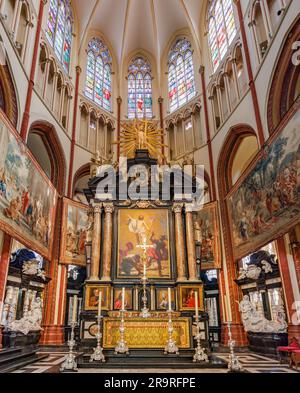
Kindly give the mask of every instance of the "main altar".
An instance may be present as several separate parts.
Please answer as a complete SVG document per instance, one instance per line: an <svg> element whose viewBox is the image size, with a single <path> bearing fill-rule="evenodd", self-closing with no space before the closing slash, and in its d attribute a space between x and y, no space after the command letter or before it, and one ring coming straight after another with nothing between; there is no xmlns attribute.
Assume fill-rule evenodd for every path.
<svg viewBox="0 0 300 393"><path fill-rule="evenodd" d="M110 360L118 356L115 349L121 339L126 343L128 352L132 357L136 350L143 358L152 357L164 357L167 340L173 341L176 349L172 355L188 356L192 363L196 343L195 335L205 351L209 352L208 331L208 317L204 309L203 288L196 262L193 214L188 203L175 197L174 176L170 186L170 198L165 200L162 191L162 179L158 172L155 176L150 174L153 167L164 161L161 133L152 123L144 121L125 127L119 143L121 152L126 157L125 166L120 162L112 166L105 163L96 155L91 164L91 178L85 194L90 204L90 226L87 238L90 249L90 255L87 262L87 279L84 285L83 309L80 316L80 342L81 350L84 354L81 366L86 365L96 343L97 334L101 334L101 344L106 355ZM137 198L124 196L124 190L130 190L139 180ZM143 179L141 173L142 169L150 175ZM195 186L195 179L191 176L187 180ZM179 169L175 176L184 176ZM195 315L197 307L197 324L195 324ZM97 316L101 308L101 321Z"/></svg>

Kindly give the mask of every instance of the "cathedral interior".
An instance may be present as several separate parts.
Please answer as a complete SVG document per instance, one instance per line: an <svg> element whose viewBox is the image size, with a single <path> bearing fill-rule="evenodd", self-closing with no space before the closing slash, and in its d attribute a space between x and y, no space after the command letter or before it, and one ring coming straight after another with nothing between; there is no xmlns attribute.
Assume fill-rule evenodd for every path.
<svg viewBox="0 0 300 393"><path fill-rule="evenodd" d="M295 0L0 0L0 373L114 373L125 369L129 371L219 373L299 373L300 353L300 1Z"/></svg>

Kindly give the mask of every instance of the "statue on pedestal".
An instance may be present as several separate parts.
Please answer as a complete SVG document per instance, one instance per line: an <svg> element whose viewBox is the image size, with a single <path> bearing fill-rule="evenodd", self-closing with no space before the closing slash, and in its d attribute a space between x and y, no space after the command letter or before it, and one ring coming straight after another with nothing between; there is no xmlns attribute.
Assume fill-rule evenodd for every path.
<svg viewBox="0 0 300 393"><path fill-rule="evenodd" d="M40 298L36 298L36 299L32 301L31 309L22 319L11 322L8 326L8 330L10 331L23 333L23 334L28 336L29 332L40 331L42 330L41 326L42 320L42 301Z"/></svg>

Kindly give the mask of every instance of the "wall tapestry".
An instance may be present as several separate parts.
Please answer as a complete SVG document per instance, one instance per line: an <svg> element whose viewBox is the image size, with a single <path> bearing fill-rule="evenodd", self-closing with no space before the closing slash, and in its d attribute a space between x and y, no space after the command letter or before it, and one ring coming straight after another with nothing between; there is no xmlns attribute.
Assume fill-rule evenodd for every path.
<svg viewBox="0 0 300 393"><path fill-rule="evenodd" d="M218 204L214 202L209 204L204 205L202 209L194 214L194 222L195 240L201 244L201 269L216 269L221 268L221 249L219 231Z"/></svg>
<svg viewBox="0 0 300 393"><path fill-rule="evenodd" d="M141 247L145 243L147 246L146 255L147 277L160 279L171 278L169 239L168 209L119 209L118 246L118 277L121 278L125 277L129 278L140 277L143 273L144 265L143 258L144 252Z"/></svg>
<svg viewBox="0 0 300 393"><path fill-rule="evenodd" d="M53 234L58 194L50 181L36 162L33 157L16 132L0 113L0 229L8 233L29 248L37 252L47 259L51 259L53 240Z"/></svg>
<svg viewBox="0 0 300 393"><path fill-rule="evenodd" d="M88 207L80 203L72 201L64 197L63 204L63 219L62 226L61 245L60 260L62 263L85 266L86 265L85 246L87 239L88 232L91 228L92 223L90 221L88 213Z"/></svg>
<svg viewBox="0 0 300 393"><path fill-rule="evenodd" d="M229 213L232 240L235 258L238 259L253 252L279 236L287 232L289 228L300 221L300 135L299 131L300 117L300 111L298 111L283 130L267 148L266 156L259 159L255 166L238 187L235 188L228 198L227 202Z"/></svg>

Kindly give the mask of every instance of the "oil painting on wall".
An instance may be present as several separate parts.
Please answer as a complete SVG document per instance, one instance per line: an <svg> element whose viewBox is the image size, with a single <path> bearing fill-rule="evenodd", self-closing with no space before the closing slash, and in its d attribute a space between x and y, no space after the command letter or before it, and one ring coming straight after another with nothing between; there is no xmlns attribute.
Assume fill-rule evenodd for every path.
<svg viewBox="0 0 300 393"><path fill-rule="evenodd" d="M60 260L62 263L85 266L86 262L85 249L85 243L87 240L88 234L92 224L90 221L88 214L88 207L77 202L72 201L64 197L63 206L63 214L61 251Z"/></svg>
<svg viewBox="0 0 300 393"><path fill-rule="evenodd" d="M118 246L118 277L121 278L125 277L129 278L133 278L142 276L144 268L144 260L146 261L147 273L147 278L152 278L163 279L171 277L170 259L169 236L168 209L119 209ZM145 249L142 248L145 244Z"/></svg>
<svg viewBox="0 0 300 393"><path fill-rule="evenodd" d="M231 222L231 230L235 256L237 259L249 254L280 235L287 232L289 228L300 220L300 135L299 131L300 117L299 110L285 128L283 132L279 134L267 149L266 157L260 158L250 173L228 198L229 217Z"/></svg>
<svg viewBox="0 0 300 393"><path fill-rule="evenodd" d="M196 307L196 301L195 296L197 292L198 295L198 310L204 311L203 287L202 285L197 285L193 286L187 285L183 285L179 287L179 296L180 310L184 311L194 311Z"/></svg>
<svg viewBox="0 0 300 393"><path fill-rule="evenodd" d="M201 267L203 270L208 269L214 269L221 268L221 248L220 243L219 230L218 207L217 202L204 205L203 208L194 214L194 224L195 240L200 244L201 248Z"/></svg>
<svg viewBox="0 0 300 393"><path fill-rule="evenodd" d="M95 285L91 284L86 286L85 301L85 310L90 310L94 311L98 310L99 301L100 297L100 293L102 293L101 298L101 306L102 310L108 310L110 307L110 286L108 285L99 285L95 284Z"/></svg>
<svg viewBox="0 0 300 393"><path fill-rule="evenodd" d="M52 251L53 233L57 201L57 192L49 180L36 163L27 149L16 133L0 114L0 228L14 237L28 247L39 253L44 257L50 259Z"/></svg>
<svg viewBox="0 0 300 393"><path fill-rule="evenodd" d="M124 306L125 310L133 310L133 290L130 288L126 288L125 291ZM114 288L114 310L120 310L122 307L122 288Z"/></svg>

